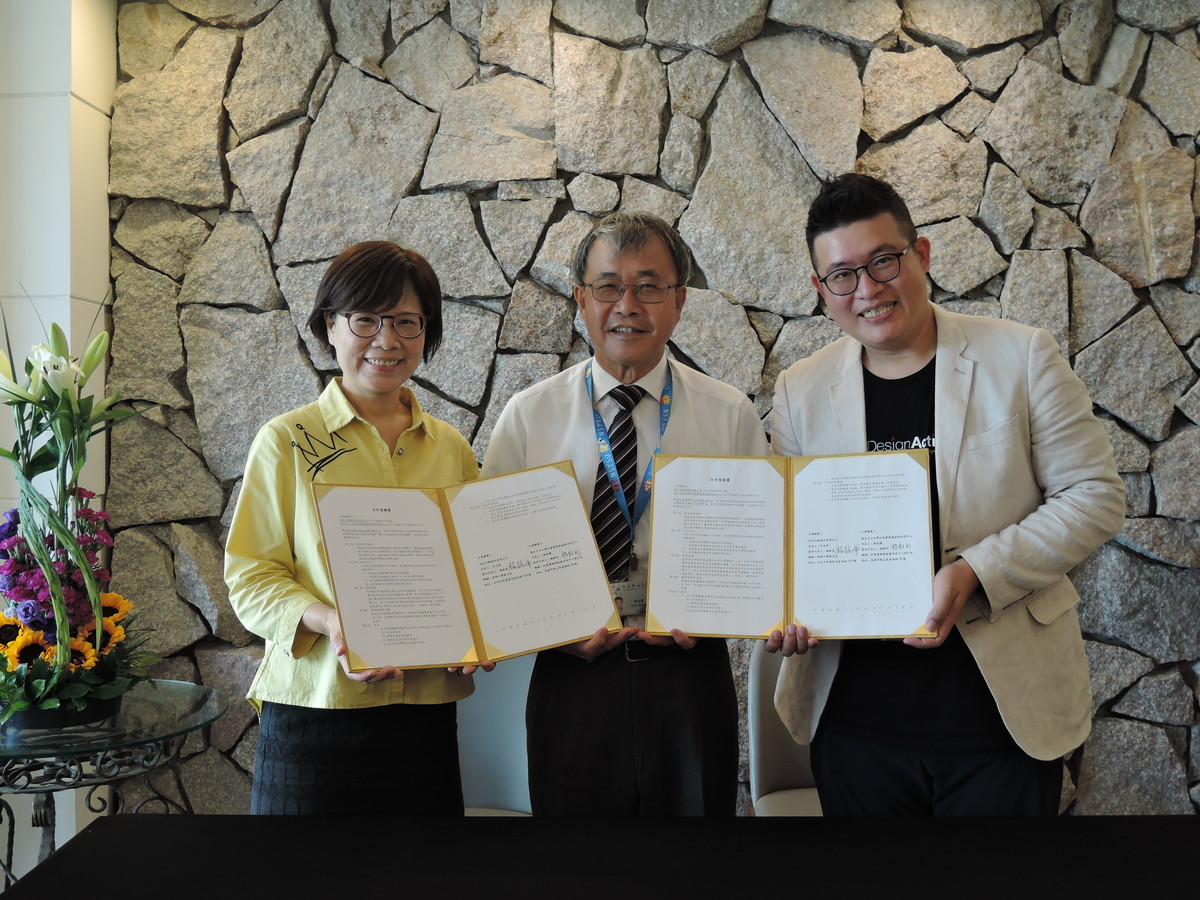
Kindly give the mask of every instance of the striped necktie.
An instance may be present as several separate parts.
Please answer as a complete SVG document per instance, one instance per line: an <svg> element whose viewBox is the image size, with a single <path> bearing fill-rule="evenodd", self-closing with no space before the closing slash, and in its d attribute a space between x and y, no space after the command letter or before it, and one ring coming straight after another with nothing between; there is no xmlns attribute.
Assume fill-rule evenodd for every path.
<svg viewBox="0 0 1200 900"><path fill-rule="evenodd" d="M632 549L632 536L630 527L619 506L602 459L598 469L591 519L591 523L609 581L617 581L626 577ZM637 438L631 411L645 393L637 385L620 385L607 394L621 407L608 428L609 445L626 499L627 507L632 512L636 498Z"/></svg>

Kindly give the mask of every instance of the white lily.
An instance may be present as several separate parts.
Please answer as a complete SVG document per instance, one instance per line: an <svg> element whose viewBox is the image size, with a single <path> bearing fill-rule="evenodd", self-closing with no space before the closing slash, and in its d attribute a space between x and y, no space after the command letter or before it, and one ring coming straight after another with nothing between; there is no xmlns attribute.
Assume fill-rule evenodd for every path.
<svg viewBox="0 0 1200 900"><path fill-rule="evenodd" d="M4 352L0 351L0 393L12 399L37 402L37 398L30 391L14 382L11 364Z"/></svg>

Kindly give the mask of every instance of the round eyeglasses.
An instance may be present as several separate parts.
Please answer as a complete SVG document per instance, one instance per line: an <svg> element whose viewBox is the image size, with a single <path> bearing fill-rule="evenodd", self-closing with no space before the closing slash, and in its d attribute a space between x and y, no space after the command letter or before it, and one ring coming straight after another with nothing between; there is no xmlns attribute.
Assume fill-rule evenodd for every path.
<svg viewBox="0 0 1200 900"><path fill-rule="evenodd" d="M664 301L669 290L683 286L680 284L665 285L657 282L644 282L633 284L627 284L614 280L603 280L590 283L583 283L583 287L589 288L594 299L604 303L615 303L621 300L626 290L632 291L638 302L646 304L656 304Z"/></svg>
<svg viewBox="0 0 1200 900"><path fill-rule="evenodd" d="M384 320L390 320L395 333L402 338L416 338L425 331L426 320L423 315L412 313L405 313L394 315L381 315L358 312L345 313L340 312L336 314L346 318L349 329L355 335L362 338L372 338L382 330Z"/></svg>
<svg viewBox="0 0 1200 900"><path fill-rule="evenodd" d="M834 295L843 296L853 293L859 284L860 272L865 271L876 283L886 283L896 278L901 271L901 259L915 244L915 238L901 252L881 254L873 257L865 266L837 268L818 280Z"/></svg>

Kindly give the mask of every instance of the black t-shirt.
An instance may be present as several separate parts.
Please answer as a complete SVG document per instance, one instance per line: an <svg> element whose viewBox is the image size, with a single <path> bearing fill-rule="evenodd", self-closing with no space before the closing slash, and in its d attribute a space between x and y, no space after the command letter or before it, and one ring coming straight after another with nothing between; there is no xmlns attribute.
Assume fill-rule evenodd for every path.
<svg viewBox="0 0 1200 900"><path fill-rule="evenodd" d="M987 749L1012 744L987 685L956 627L940 648L925 650L909 647L898 640L845 640L840 663L819 728L857 738L902 746L956 750ZM937 489L934 467L935 361L931 361L922 370L904 378L887 381L863 369L868 450L877 451L923 447L930 449L934 560L940 559Z"/></svg>

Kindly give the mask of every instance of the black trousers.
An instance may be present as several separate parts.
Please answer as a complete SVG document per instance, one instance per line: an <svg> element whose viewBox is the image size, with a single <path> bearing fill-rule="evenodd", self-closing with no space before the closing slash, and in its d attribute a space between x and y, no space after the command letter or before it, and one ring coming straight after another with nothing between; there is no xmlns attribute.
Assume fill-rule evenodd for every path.
<svg viewBox="0 0 1200 900"><path fill-rule="evenodd" d="M738 745L736 695L724 640L702 638L691 651L632 642L589 663L556 649L539 653L531 679L526 714L531 805L534 815L628 816L633 815L734 815L736 802Z"/></svg>
<svg viewBox="0 0 1200 900"><path fill-rule="evenodd" d="M251 806L252 814L288 815L405 816L462 816L463 803L458 754L456 708L454 703L423 705L399 704L359 709L327 710L264 702L260 722L260 738L255 761Z"/></svg>
<svg viewBox="0 0 1200 900"><path fill-rule="evenodd" d="M811 765L824 816L1057 816L1062 784L1062 760L1041 761L1027 755L1016 745L995 749L959 751L916 749L885 744L819 731L811 746Z"/></svg>

